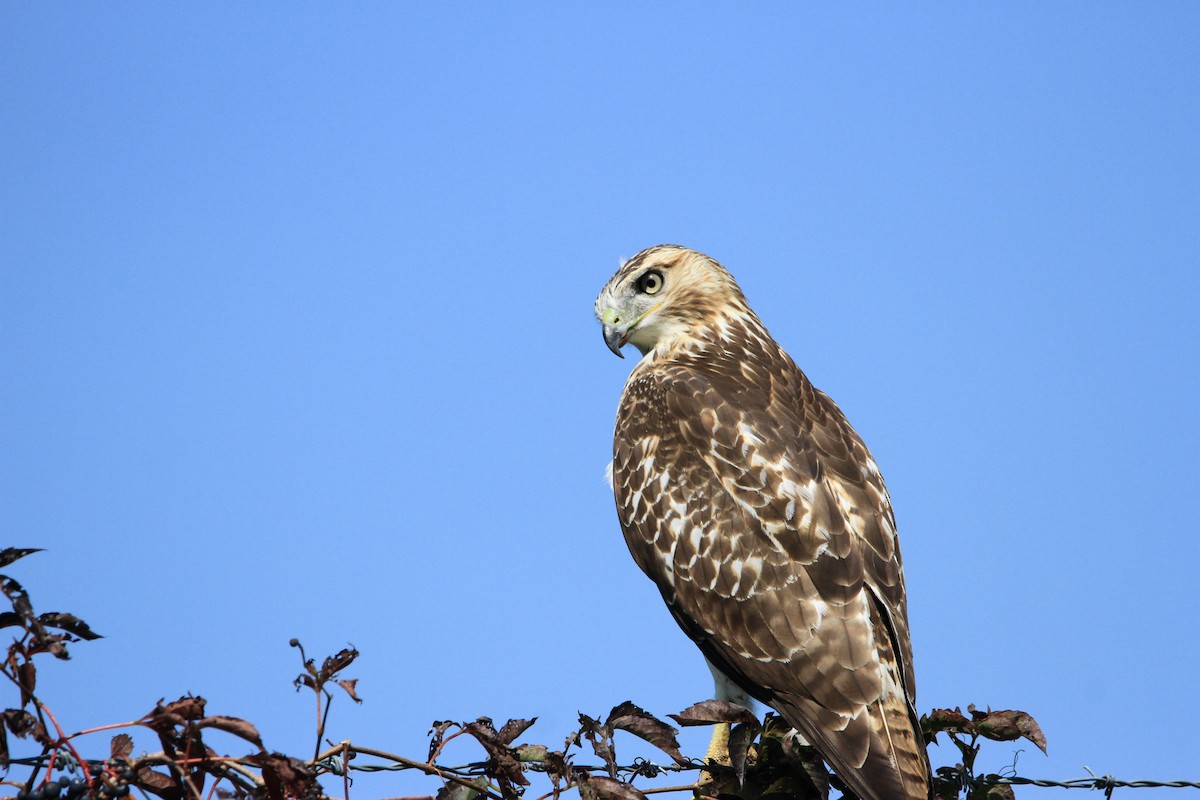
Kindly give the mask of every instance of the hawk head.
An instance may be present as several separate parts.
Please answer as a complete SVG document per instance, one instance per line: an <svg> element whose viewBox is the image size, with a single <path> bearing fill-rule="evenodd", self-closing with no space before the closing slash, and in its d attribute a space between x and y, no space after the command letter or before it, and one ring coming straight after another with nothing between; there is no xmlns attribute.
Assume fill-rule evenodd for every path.
<svg viewBox="0 0 1200 800"><path fill-rule="evenodd" d="M624 263L605 286L596 300L595 313L602 324L605 343L619 357L625 343L631 343L645 354L659 346L667 347L680 338L697 336L732 310L748 312L744 297L730 274L718 262L698 252L676 245L657 245L643 251Z"/></svg>

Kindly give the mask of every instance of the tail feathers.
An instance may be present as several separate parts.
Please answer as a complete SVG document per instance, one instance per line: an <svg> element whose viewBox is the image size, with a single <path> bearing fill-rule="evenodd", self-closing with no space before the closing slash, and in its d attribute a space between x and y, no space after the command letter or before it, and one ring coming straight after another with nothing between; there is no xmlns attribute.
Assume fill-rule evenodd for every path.
<svg viewBox="0 0 1200 800"><path fill-rule="evenodd" d="M865 707L855 717L845 717L829 711L804 698L779 695L773 705L819 751L842 781L862 800L928 800L931 790L930 769L926 750L918 732L914 715L907 704L895 698L887 698Z"/></svg>

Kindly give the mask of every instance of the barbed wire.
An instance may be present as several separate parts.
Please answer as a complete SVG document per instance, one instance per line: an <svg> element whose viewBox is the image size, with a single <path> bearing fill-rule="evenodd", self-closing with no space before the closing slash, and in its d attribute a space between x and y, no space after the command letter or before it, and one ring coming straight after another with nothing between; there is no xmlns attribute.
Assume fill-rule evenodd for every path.
<svg viewBox="0 0 1200 800"><path fill-rule="evenodd" d="M1097 775L1089 769L1090 777L1062 780L993 774L972 776L951 768L943 768L939 776L943 780L958 781L963 789L979 786L991 786L1002 785L1103 791L1110 798L1116 788L1181 788L1200 789L1200 781L1181 780L1121 779L1111 775ZM349 764L340 756L332 755L316 761L317 765L340 777L350 772L371 773L419 770L424 766L435 767L438 771L464 778L474 778L486 774L492 765L486 761L479 761L453 766L409 763ZM639 757L632 764L615 766L615 772L633 777L653 778L664 773L680 773L700 770L709 765L694 759L682 764L660 764ZM45 755L9 759L9 765L40 767L48 760ZM592 773L608 773L608 767L596 764L571 764L575 770ZM522 767L532 772L545 772L551 768L536 762L527 762ZM63 767L73 773L78 766L73 759L64 760ZM384 758L383 754L371 754ZM89 759L89 769L93 766Z"/></svg>

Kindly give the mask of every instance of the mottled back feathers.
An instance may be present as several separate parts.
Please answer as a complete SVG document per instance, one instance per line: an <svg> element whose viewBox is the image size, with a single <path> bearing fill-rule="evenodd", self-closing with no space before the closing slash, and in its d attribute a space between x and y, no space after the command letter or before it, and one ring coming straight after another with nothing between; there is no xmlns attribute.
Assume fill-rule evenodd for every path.
<svg viewBox="0 0 1200 800"><path fill-rule="evenodd" d="M751 311L730 275L714 261L684 248L661 246L640 253L616 274L597 302L597 313L620 318L626 308L642 309L655 305L636 297L638 279L649 268L665 276L657 304L627 337L647 353L631 373L620 402L614 439L613 475L617 510L628 547L639 566L656 583L673 616L714 665L750 694L778 711L819 750L842 779L863 800L919 800L929 794L929 768L913 708L914 682L906 599L892 508L875 460L832 400L815 389ZM644 323L652 333L637 340L637 330Z"/></svg>

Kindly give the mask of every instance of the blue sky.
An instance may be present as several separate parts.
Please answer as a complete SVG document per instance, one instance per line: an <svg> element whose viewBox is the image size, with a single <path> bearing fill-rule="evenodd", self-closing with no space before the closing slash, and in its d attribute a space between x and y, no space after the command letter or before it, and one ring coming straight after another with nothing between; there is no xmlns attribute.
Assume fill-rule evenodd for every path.
<svg viewBox="0 0 1200 800"><path fill-rule="evenodd" d="M1029 710L1047 731L1050 756L1025 748L1017 771L1031 777L1079 778L1086 766L1124 778L1199 779L1196 574L1200 369L1200 7L1184 2L870 5L276 4L10 5L0 10L0 522L6 544L48 548L13 568L41 608L74 611L107 637L43 672L40 690L70 730L123 720L190 690L209 698L209 711L251 718L272 748L303 752L312 746L312 707L288 683L298 670L293 635L319 655L353 642L364 654L351 670L367 703L334 708L331 737L422 756L431 720L540 716L528 738L557 744L582 710L596 716L626 698L663 715L709 695L710 675L626 554L603 475L617 399L630 366L605 350L591 303L622 257L662 241L704 250L729 267L776 338L846 412L872 448L891 489L906 559L920 707L986 704ZM410 775L361 786L375 796L431 792L436 785ZM989 770L1011 762L1013 748L990 747Z"/></svg>

